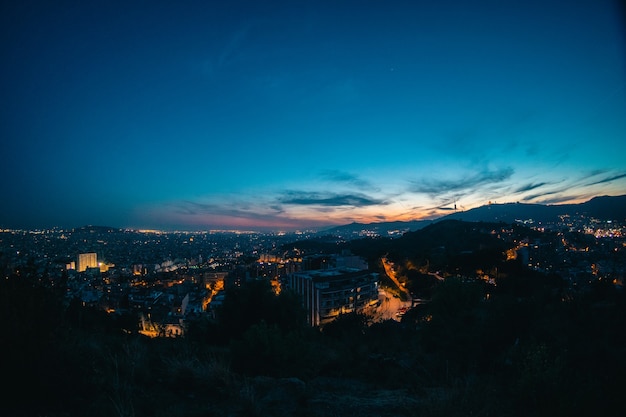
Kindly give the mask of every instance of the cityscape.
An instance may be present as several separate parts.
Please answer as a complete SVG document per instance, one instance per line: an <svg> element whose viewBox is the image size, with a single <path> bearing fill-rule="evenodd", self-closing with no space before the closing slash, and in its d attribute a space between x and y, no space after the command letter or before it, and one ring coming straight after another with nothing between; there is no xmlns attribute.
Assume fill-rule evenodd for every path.
<svg viewBox="0 0 626 417"><path fill-rule="evenodd" d="M98 226L87 226L70 230L0 230L0 247L5 278L12 273L19 275L28 271L44 286L66 285L66 297L111 313L130 310L138 314L144 332L153 336L183 336L185 317L213 311L223 301L225 290L251 280L268 280L277 294L284 288L295 290L305 301L309 324L317 326L343 313L367 311L375 316L376 308L385 297L385 289L379 288L378 269L350 251L350 240L382 238L369 228L336 235L313 231L292 233L279 232L269 233L241 231L176 232L129 230ZM506 250L506 260L519 260L526 268L546 274L557 274L565 280L568 290L582 289L603 280L620 287L624 284L625 265L626 225L619 221L565 214L553 223L536 223L531 219L519 220L516 224L525 228L521 231L508 225L487 231L511 247ZM326 284L336 281L338 276L347 279L332 292L360 292L340 299L317 300L325 293L309 294L303 282ZM335 253L313 251L298 244L321 237L337 248ZM478 270L465 278L495 282L497 272ZM398 318L408 307L401 302L392 316ZM384 238L397 239L401 234L393 229ZM395 291L405 291L404 285L396 281ZM318 311L322 304L328 307L325 313ZM408 292L408 301L416 296ZM391 276L390 268L382 269ZM425 269L426 273L441 273Z"/></svg>
<svg viewBox="0 0 626 417"><path fill-rule="evenodd" d="M505 320L506 329L516 329L514 309L526 310L531 320L538 296L546 302L535 309L567 309L592 301L591 308L613 315L623 311L626 268L626 219L595 218L584 211L559 214L550 222L524 218L513 223L438 219L415 230L398 231L396 223L381 236L376 230L385 230L383 224L292 233L237 231L179 232L120 229L103 226L85 226L75 229L23 230L0 230L0 264L3 272L4 313L25 308L35 311L30 300L41 288L59 301L67 328L105 344L126 343L137 337L154 341L142 347L162 353L161 341L177 341L180 350L199 345L217 357L202 365L203 358L193 367L220 366L219 379L211 372L209 380L195 381L196 376L174 390L195 392L206 384L238 389L248 383L251 395L229 393L224 400L211 399L212 409L242 415L255 410L280 415L314 409L313 415L325 416L329 412L358 409L380 414L380 406L392 412L409 407L424 407L424 402L443 401L431 395L410 393L413 385L447 385L451 379L448 358L445 375L420 382L403 377L393 384L378 382L370 387L358 385L365 393L383 386L390 393L369 405L351 390L343 393L332 385L347 377L322 367L309 376L308 367L292 355L303 355L312 361L307 343L342 356L329 342L351 345L357 341L367 353L367 362L384 376L392 362L406 371L416 366L415 359L396 352L395 342L368 340L381 331L409 341L417 337L425 350L439 318L453 313L455 333L437 336L436 344L465 333L457 326L463 324L468 294L478 294L473 308L491 315L512 301L505 316L489 320ZM498 343L505 343L505 360L488 355L491 366L506 366L524 333L519 328L515 336L481 338L486 347L498 350ZM116 399L115 407L142 407L128 415L144 415L150 407L133 395ZM173 415L189 415L186 407L205 408L200 401L171 399L177 408ZM438 353L414 352L410 355L421 354L433 373L440 367ZM603 199L619 213L624 196ZM332 392L341 397L344 404L329 408L327 397ZM457 313L442 312L441 297L452 297L447 308ZM25 330L10 326L9 343ZM468 402L467 406L497 408L497 404ZM273 342L249 341L257 332L261 338L278 338ZM339 369L362 356L348 354ZM350 381L361 381L363 370L357 367ZM11 295L23 284L26 292L15 298ZM457 284L462 293L443 295ZM465 371L455 368L456 378L465 378ZM524 339L533 349L545 345ZM172 362L167 372L182 372ZM448 395L460 395L455 388L447 387ZM555 395L552 389L543 388L542 395ZM284 409L279 413L272 401L278 401ZM551 408L536 402L529 407ZM611 318L622 324L624 316ZM348 336L355 331L363 332L361 336ZM592 398L587 406L599 405ZM41 402L47 408L55 401ZM443 408L456 410L455 404Z"/></svg>
<svg viewBox="0 0 626 417"><path fill-rule="evenodd" d="M3 320L0 365L5 381L0 399L0 417L435 417L626 416L626 163L626 6L623 1L409 1L299 0L72 1L20 0L0 5L0 196L0 316Z"/></svg>

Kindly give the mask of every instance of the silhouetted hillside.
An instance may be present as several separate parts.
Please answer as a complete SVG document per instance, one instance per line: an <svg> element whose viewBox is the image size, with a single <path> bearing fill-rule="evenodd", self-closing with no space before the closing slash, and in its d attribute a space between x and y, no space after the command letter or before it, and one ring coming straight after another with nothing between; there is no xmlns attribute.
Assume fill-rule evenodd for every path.
<svg viewBox="0 0 626 417"><path fill-rule="evenodd" d="M348 235L359 233L366 230L370 231L382 236L385 236L391 233L401 233L418 230L434 222L431 220L415 220L405 222L401 221L370 223L359 223L355 222L348 224L334 227L324 230L324 233L336 235Z"/></svg>
<svg viewBox="0 0 626 417"><path fill-rule="evenodd" d="M396 239L386 238L352 241L348 246L353 253L364 256L369 260L371 265L374 256L385 256L400 268L407 269L419 269L432 272L437 271L453 274L465 272L473 274L476 269L489 269L499 264L508 246L503 240L497 238L497 231L502 227L502 223L468 222L456 220L442 220L417 231L405 233L402 237ZM412 267L405 267L408 263Z"/></svg>
<svg viewBox="0 0 626 417"><path fill-rule="evenodd" d="M450 253L459 253L465 251L472 251L477 249L482 246L486 246L500 244L501 241L495 237L490 235L491 232L500 228L503 224L483 222L478 224L470 222L462 221L451 219L446 219L432 224L420 230L412 232L408 232L401 237L392 242L390 250L405 253L413 253L426 250L437 250L443 248Z"/></svg>
<svg viewBox="0 0 626 417"><path fill-rule="evenodd" d="M579 209L581 209L583 213L593 217L605 220L611 220L622 221L626 220L626 195L613 197L611 196L604 196L596 197L580 205Z"/></svg>
<svg viewBox="0 0 626 417"><path fill-rule="evenodd" d="M584 203L576 204L550 205L517 203L491 204L466 211L454 213L443 217L443 219L453 219L476 222L476 221L513 223L518 220L532 219L537 222L555 222L559 220L558 215L583 215L604 220L611 220L624 221L626 217L626 195L613 197L609 196L597 197Z"/></svg>

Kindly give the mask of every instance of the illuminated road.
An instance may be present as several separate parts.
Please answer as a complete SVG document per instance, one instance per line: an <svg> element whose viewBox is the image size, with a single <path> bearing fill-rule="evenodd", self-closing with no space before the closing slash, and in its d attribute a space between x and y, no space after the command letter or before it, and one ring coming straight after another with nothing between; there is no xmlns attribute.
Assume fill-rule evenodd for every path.
<svg viewBox="0 0 626 417"><path fill-rule="evenodd" d="M400 291L404 292L409 300L412 298L410 292L399 282L393 269L393 265L384 256L381 260L383 264L385 271L387 275L394 283Z"/></svg>
<svg viewBox="0 0 626 417"><path fill-rule="evenodd" d="M381 321L392 319L398 321L402 320L398 313L402 307L407 309L411 307L411 301L404 301L400 300L400 298L388 295L382 289L379 293L379 298L381 301L380 305L377 310L377 312Z"/></svg>
<svg viewBox="0 0 626 417"><path fill-rule="evenodd" d="M378 307L373 308L366 313L375 321L383 321L391 319L398 321L400 321L402 317L397 314L403 308L410 308L412 303L410 293L397 279L391 263L386 258L382 258L382 262L386 273L398 288L398 289L406 294L409 301L402 301L399 297L386 293L383 289L379 290L379 303Z"/></svg>

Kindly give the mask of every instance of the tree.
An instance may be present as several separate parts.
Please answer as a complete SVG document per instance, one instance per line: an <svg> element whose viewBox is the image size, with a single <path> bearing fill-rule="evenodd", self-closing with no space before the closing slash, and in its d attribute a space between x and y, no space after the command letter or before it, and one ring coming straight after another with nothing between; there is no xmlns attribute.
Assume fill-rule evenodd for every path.
<svg viewBox="0 0 626 417"><path fill-rule="evenodd" d="M240 287L235 287L227 291L224 301L217 313L218 320L227 338L231 339L239 337L253 325L264 322L268 325L276 325L280 330L285 332L294 331L305 326L305 314L299 298L293 293L289 291L283 291L276 296L268 280L256 280L245 283Z"/></svg>

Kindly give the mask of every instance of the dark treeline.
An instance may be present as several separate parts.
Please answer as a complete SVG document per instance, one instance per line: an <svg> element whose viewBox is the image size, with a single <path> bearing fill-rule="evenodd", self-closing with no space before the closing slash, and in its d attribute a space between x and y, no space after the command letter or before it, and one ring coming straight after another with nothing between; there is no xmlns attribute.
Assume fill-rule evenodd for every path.
<svg viewBox="0 0 626 417"><path fill-rule="evenodd" d="M568 295L560 278L526 270L516 261L498 263L503 272L494 286L481 281L451 277L442 282L427 282L431 301L409 310L401 321L370 322L360 313L341 316L321 330L307 327L298 297L286 290L276 296L266 281L253 281L229 290L216 319L198 318L189 325L185 339L148 339L136 333L136 317L111 315L64 300L64 292L34 284L27 271L9 275L0 283L0 305L4 321L2 367L5 378L0 414L6 416L274 416L396 415L419 416L500 416L623 415L626 380L626 297L619 287L600 281L574 296ZM412 280L417 287L426 276L417 274Z"/></svg>

